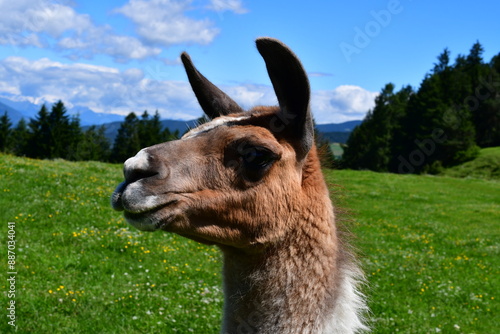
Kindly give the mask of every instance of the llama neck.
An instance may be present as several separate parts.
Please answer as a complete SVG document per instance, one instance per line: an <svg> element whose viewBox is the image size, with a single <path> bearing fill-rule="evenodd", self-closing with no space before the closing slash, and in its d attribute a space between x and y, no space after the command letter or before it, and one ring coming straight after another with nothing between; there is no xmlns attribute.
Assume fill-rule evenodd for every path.
<svg viewBox="0 0 500 334"><path fill-rule="evenodd" d="M260 252L250 253L232 248L222 248L224 256L224 292L225 296L223 334L244 333L260 333L266 334L285 333L290 334L353 333L366 328L362 323L359 314L366 308L362 298L356 289L358 282L362 275L347 252L343 250L337 236L332 207L319 165L311 167L313 171L303 182L305 193L305 200L290 223L293 227L282 241Z"/></svg>
<svg viewBox="0 0 500 334"><path fill-rule="evenodd" d="M331 239L329 245L318 244L313 235L293 236L294 240L284 241L279 246L268 249L260 254L251 254L236 252L224 252L224 263L225 321L223 333L321 333L325 326L328 316L334 305L335 295L337 255L335 245ZM333 234L327 237L334 238Z"/></svg>
<svg viewBox="0 0 500 334"><path fill-rule="evenodd" d="M225 301L223 334L244 333L321 333L325 330L337 297L335 291L339 280L338 267L340 258L333 211L319 167L319 175L309 175L307 182L315 183L320 182L320 192L315 184L316 189L309 194L305 194L303 203L289 223L293 227L281 241L267 248L261 252L251 253L233 249L222 249L224 254L224 285Z"/></svg>
<svg viewBox="0 0 500 334"><path fill-rule="evenodd" d="M222 333L227 334L241 333L250 334L254 333L267 334L283 333L292 334L351 334L368 329L363 323L362 315L368 310L362 296L356 288L363 280L362 272L351 259L349 254L335 246L317 243L311 234L300 239L290 240L261 254L250 254L240 251L223 249L224 257L224 317Z"/></svg>

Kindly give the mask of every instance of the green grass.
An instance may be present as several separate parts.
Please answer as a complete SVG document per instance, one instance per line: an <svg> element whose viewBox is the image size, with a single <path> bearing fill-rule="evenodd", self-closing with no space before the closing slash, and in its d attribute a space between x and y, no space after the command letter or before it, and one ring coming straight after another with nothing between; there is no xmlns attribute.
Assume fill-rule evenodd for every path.
<svg viewBox="0 0 500 334"><path fill-rule="evenodd" d="M220 268L220 256L216 248L206 246L166 233L142 233L128 226L117 212L109 208L109 195L121 179L121 166L92 162L41 161L0 155L0 237L3 255L0 266L4 276L8 272L6 246L8 222L15 222L16 236L16 311L17 333L218 333L222 304ZM499 333L500 244L500 182L479 179L382 174L354 171L326 171L327 180L331 183L334 201L352 212L344 222L357 237L354 241L361 255L361 262L368 276L366 292L369 296L375 333ZM1 299L4 306L9 302L7 281L3 279ZM13 332L3 314L0 333Z"/></svg>
<svg viewBox="0 0 500 334"><path fill-rule="evenodd" d="M6 251L7 225L9 221L16 223L17 254L17 324L19 333L139 333L152 332L204 333L217 332L222 304L220 285L220 261L217 249L200 245L170 234L140 232L126 224L119 214L110 209L109 195L121 179L121 166L93 162L77 163L62 161L41 161L0 155L0 216L3 254L0 269L6 274ZM2 280L2 306L8 302L6 280ZM9 328L2 313L0 333L7 333Z"/></svg>
<svg viewBox="0 0 500 334"><path fill-rule="evenodd" d="M481 149L479 156L473 160L457 166L447 169L442 172L442 175L457 177L479 178L488 179L493 179L500 180L500 147L492 147L492 148Z"/></svg>
<svg viewBox="0 0 500 334"><path fill-rule="evenodd" d="M369 282L368 294L376 333L437 333L500 333L500 310L498 302L500 287L500 182L487 180L407 175L398 175L353 171L327 172L329 182L343 185L335 188L337 201L353 210L351 226Z"/></svg>

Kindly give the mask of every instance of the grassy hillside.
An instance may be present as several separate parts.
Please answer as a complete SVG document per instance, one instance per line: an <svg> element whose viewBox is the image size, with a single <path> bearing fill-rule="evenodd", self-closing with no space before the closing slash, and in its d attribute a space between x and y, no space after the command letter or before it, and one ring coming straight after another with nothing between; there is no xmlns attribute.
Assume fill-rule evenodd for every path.
<svg viewBox="0 0 500 334"><path fill-rule="evenodd" d="M1 244L4 249L0 267L4 275L11 270L7 265L8 222L14 222L16 241L16 322L20 333L218 333L222 303L219 253L215 247L208 247L166 233L143 233L128 227L120 215L109 208L109 195L121 179L121 166L91 162L41 161L0 155L0 202ZM475 179L381 174L353 171L325 171L335 203L352 211L342 221L357 236L355 241L368 277L367 289L373 314L375 333L497 333L499 328L500 256L500 182ZM3 279L1 299L5 309L11 299L7 295L9 284ZM12 332L4 314L0 333Z"/></svg>
<svg viewBox="0 0 500 334"><path fill-rule="evenodd" d="M500 180L500 147L492 147L492 148L481 149L479 156L473 160L446 170L442 174L447 176L476 178L493 179Z"/></svg>

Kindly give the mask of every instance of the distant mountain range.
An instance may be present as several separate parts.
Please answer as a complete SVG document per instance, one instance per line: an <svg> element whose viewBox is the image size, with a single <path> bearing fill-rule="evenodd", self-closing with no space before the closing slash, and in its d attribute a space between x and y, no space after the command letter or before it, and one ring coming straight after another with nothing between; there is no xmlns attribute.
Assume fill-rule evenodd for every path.
<svg viewBox="0 0 500 334"><path fill-rule="evenodd" d="M341 123L319 124L317 126L318 131L322 133L339 132L350 132L358 125L362 123L362 121L360 120L352 120L354 121L349 121Z"/></svg>
<svg viewBox="0 0 500 334"><path fill-rule="evenodd" d="M345 143L350 133L354 128L354 127L358 125L363 121L349 121L344 123L334 124L335 123L327 124L321 124L317 125L317 130L323 134L325 138L332 142ZM181 135L189 129L196 127L196 120L187 121L173 120L166 120L161 120L162 127L167 128L172 132L177 131ZM118 121L104 124L102 124L105 128L105 134L112 144L118 132L122 121Z"/></svg>
<svg viewBox="0 0 500 334"><path fill-rule="evenodd" d="M106 137L113 143L121 123L125 117L115 114L97 113L86 107L80 106L76 106L68 110L68 114L73 115L79 115L81 126L86 128L92 125L104 125ZM23 118L28 122L30 118L34 118L40 109L40 106L26 101L19 102L0 97L0 115L3 115L5 111L14 125L18 123ZM358 120L335 124L317 124L318 131L324 134L331 141L345 143L348 134L358 125L363 121ZM181 120L162 120L162 126L167 128L172 132L178 131L181 135L191 128L196 126L196 120L185 121Z"/></svg>
<svg viewBox="0 0 500 334"><path fill-rule="evenodd" d="M5 104L0 101L0 116L3 116L6 111L10 120L13 124L17 124L22 117L23 119L24 115L22 113L15 109Z"/></svg>
<svg viewBox="0 0 500 334"><path fill-rule="evenodd" d="M42 106L26 101L13 101L6 98L0 97L0 115L3 115L5 111L6 111L12 123L17 124L22 117L28 122L30 118L34 118ZM114 114L97 113L87 107L81 106L76 106L72 108L68 108L68 115L79 115L82 126L97 125L113 122L119 122L123 121L124 117L120 115ZM50 112L51 105L47 104L47 107Z"/></svg>

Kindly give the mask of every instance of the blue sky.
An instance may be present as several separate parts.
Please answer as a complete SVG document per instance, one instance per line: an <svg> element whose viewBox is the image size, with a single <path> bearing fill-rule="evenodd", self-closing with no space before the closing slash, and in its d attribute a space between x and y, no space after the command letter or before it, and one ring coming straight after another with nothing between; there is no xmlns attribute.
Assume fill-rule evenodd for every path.
<svg viewBox="0 0 500 334"><path fill-rule="evenodd" d="M459 54L467 54L473 43L479 40L485 49L484 59L488 61L500 51L500 1L452 1L408 0L359 1L209 0L106 0L94 1L72 0L0 0L0 98L38 103L52 103L61 98L69 107L86 107L98 112L126 114L131 111L158 110L164 118L191 119L202 115L179 62L179 52L187 51L201 72L246 108L260 104L277 104L263 62L255 48L254 39L260 36L271 36L282 40L298 55L310 76L312 92L311 107L318 123L340 122L362 118L373 105L374 97L386 83L393 82L398 88L409 83L416 88L446 46L454 58Z"/></svg>

